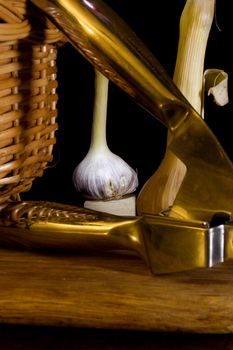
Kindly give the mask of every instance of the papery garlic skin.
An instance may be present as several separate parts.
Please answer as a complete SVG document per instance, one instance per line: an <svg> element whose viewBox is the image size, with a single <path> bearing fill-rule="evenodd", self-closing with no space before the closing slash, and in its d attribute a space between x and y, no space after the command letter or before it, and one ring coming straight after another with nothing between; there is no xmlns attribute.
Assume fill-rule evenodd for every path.
<svg viewBox="0 0 233 350"><path fill-rule="evenodd" d="M133 193L136 189L138 185L138 178L137 174L123 159L106 148L101 151L96 152L91 150L90 149L86 156L75 169L73 175L73 182L77 190L85 197L97 200L105 200L118 199L127 194Z"/></svg>

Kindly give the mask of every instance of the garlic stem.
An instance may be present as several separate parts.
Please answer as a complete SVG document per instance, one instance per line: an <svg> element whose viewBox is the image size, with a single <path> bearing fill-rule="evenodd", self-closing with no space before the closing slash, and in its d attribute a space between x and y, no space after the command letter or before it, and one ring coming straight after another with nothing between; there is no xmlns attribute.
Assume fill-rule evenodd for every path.
<svg viewBox="0 0 233 350"><path fill-rule="evenodd" d="M96 150L99 152L100 148L107 148L106 132L107 112L108 94L108 90L109 80L102 74L97 70L95 70L95 94L94 105L93 116L92 131L90 149L92 151Z"/></svg>
<svg viewBox="0 0 233 350"><path fill-rule="evenodd" d="M207 44L208 39L214 16L215 6L215 0L187 0L180 19L180 31L178 49L174 75L173 80L187 99L198 112L199 114L201 112L202 102L203 77L204 71L204 62Z"/></svg>
<svg viewBox="0 0 233 350"><path fill-rule="evenodd" d="M180 18L180 30L177 57L173 80L184 95L198 112L201 113L201 107L203 83L203 79L204 61L208 37L214 17L215 4L215 0L187 0ZM149 214L156 214L172 206L184 178L186 171L185 165L170 151L167 151L159 167L143 187L139 194L137 201L137 210L138 214L148 213ZM171 136L168 132L168 144Z"/></svg>

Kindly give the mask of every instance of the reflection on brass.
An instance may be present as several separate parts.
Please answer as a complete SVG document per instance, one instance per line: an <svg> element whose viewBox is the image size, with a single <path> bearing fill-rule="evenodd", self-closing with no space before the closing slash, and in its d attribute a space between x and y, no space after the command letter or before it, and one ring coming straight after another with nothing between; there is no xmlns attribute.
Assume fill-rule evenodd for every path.
<svg viewBox="0 0 233 350"><path fill-rule="evenodd" d="M201 268L208 268L225 261L233 258L233 224L228 223L210 227L207 222L192 220L187 221L169 217L148 215L141 217L122 217L77 207L55 203L30 201L30 202L12 203L0 212L0 246L17 247L28 249L55 251L101 251L105 250L117 252L123 250L132 251L142 258L154 274L162 274Z"/></svg>
<svg viewBox="0 0 233 350"><path fill-rule="evenodd" d="M208 238L211 230L206 223L197 221L186 221L159 216L129 217L122 217L98 212L87 209L47 202L23 202L21 203L13 203L1 212L0 223L0 244L5 246L22 247L27 249L70 250L84 251L97 250L106 250L110 251L125 250L133 251L144 260L154 274L166 273L204 267L210 267L209 260L209 247ZM217 257L215 263L219 262Z"/></svg>
<svg viewBox="0 0 233 350"><path fill-rule="evenodd" d="M30 0L36 5L52 20L67 37L74 46L95 66L112 81L117 84L136 101L162 122L170 129L172 136L168 147L186 166L187 172L169 215L189 220L199 220L210 221L216 213L223 212L231 216L233 209L233 168L232 163L215 137L206 124L190 105L152 54L125 23L105 4L99 0ZM147 196L146 201L150 201L156 194L156 189Z"/></svg>
<svg viewBox="0 0 233 350"><path fill-rule="evenodd" d="M144 251L141 222L143 218L137 217L121 217L90 210L83 208L50 202L35 201L31 202L27 202L13 203L1 211L0 222L0 244L20 246L27 248L43 248L83 250L94 250L105 249L109 250L116 249L132 249L136 251L144 257Z"/></svg>

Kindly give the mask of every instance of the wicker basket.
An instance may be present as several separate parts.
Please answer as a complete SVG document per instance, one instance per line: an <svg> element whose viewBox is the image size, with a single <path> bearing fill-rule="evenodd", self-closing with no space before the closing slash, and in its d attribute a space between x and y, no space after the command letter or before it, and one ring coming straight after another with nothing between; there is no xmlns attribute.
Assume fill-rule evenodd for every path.
<svg viewBox="0 0 233 350"><path fill-rule="evenodd" d="M55 136L57 111L56 106L58 98L56 92L57 83L56 78L56 65L57 45L63 42L62 34L45 19L41 13L26 0L0 0L0 209L12 200L19 200L19 194L30 189L33 181L36 177L41 176L48 163L52 160L52 152L53 146L56 141Z"/></svg>

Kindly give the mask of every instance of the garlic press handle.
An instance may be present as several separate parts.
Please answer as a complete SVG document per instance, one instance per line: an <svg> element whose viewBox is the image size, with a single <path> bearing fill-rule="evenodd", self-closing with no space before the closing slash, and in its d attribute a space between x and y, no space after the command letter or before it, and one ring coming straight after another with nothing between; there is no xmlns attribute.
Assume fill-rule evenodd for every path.
<svg viewBox="0 0 233 350"><path fill-rule="evenodd" d="M189 103L157 60L143 43L120 17L105 4L99 0L31 0L35 5L39 7L64 34L77 50L100 71L129 95L140 105L157 118L170 129L179 125L182 120L186 116L187 112L193 109Z"/></svg>

